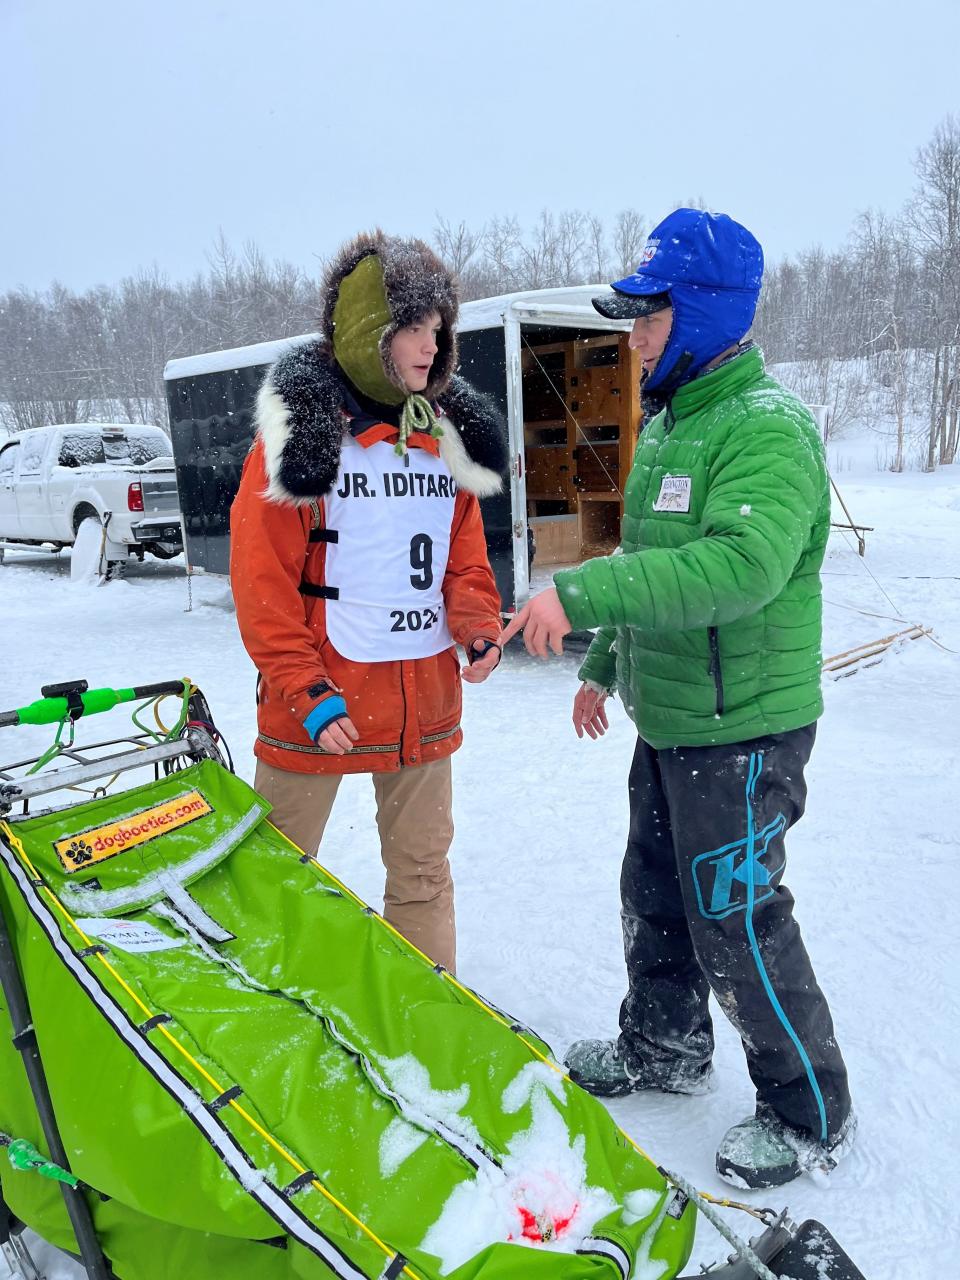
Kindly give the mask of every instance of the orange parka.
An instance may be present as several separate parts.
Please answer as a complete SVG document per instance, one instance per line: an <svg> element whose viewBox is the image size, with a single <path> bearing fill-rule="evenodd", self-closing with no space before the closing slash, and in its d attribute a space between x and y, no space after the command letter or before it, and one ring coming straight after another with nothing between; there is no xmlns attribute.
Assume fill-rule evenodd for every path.
<svg viewBox="0 0 960 1280"><path fill-rule="evenodd" d="M327 636L325 599L304 593L302 585L323 586L326 553L324 495L335 481L342 431L350 426L337 396L330 394L329 380L336 376L321 350L308 344L270 370L258 400L257 439L244 465L240 487L231 512L231 580L241 637L259 673L257 757L270 765L295 772L339 774L392 771L446 757L461 745L461 683L455 646L430 657L399 661L356 662L338 653ZM488 560L478 494L497 490L506 453L502 424L493 403L456 378L442 404L444 434L439 451L458 484L451 526L449 554L442 586L447 623L455 641L466 648L479 638L495 639L500 629L500 601ZM328 753L311 740L303 722L317 704L316 686L324 682L341 692L360 739L343 757ZM326 435L317 432L316 404L328 405L336 421L325 421ZM316 479L314 498L304 497L304 472ZM289 492L292 458L296 459L298 493ZM311 404L307 431L298 405Z"/></svg>

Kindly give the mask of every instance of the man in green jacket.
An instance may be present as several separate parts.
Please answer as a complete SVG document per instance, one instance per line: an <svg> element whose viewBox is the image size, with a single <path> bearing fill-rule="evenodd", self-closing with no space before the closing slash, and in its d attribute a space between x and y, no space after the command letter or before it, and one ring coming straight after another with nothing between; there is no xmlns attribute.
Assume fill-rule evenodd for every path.
<svg viewBox="0 0 960 1280"><path fill-rule="evenodd" d="M855 1128L846 1075L828 1007L811 968L784 880L784 833L802 815L806 791L803 775L821 712L821 590L819 573L829 529L830 499L823 449L813 418L801 403L765 373L761 353L745 337L753 320L763 271L762 248L749 231L726 216L679 208L652 232L638 270L593 302L602 315L635 320L630 344L643 357L645 425L625 492L619 552L555 574L555 585L525 606L502 635L504 644L523 627L527 649L545 658L571 629L599 628L581 670L573 717L577 733L595 738L606 730L605 698L616 689L639 732L629 780L630 828L621 879L623 933L629 984L616 1041L578 1041L566 1054L570 1077L595 1094L616 1095L644 1089L693 1094L708 1087L714 1040L707 999L711 991L740 1034L757 1095L756 1112L725 1134L717 1153L718 1172L741 1187L779 1186L811 1168L832 1169L851 1144Z"/></svg>

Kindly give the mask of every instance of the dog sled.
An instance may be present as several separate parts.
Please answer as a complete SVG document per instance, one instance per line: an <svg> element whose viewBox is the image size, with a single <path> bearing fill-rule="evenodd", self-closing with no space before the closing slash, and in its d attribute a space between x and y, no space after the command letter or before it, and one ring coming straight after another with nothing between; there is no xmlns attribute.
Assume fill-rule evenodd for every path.
<svg viewBox="0 0 960 1280"><path fill-rule="evenodd" d="M187 680L120 690L89 690L83 681L45 687L41 699L0 716L0 727L56 724L56 739L46 753L0 768L0 1245L14 1276L39 1277L25 1228L78 1259L92 1280L188 1280L220 1275L261 1280L517 1280L673 1280L690 1259L697 1216L707 1215L730 1240L734 1254L710 1273L718 1280L863 1280L824 1227L744 1204L763 1228L751 1243L733 1236L710 1199L650 1159L597 1102L569 1081L542 1039L429 960L312 856L293 845L269 820L269 804L236 775L202 693ZM82 747L75 740L77 723L123 703L137 704L130 734Z"/></svg>

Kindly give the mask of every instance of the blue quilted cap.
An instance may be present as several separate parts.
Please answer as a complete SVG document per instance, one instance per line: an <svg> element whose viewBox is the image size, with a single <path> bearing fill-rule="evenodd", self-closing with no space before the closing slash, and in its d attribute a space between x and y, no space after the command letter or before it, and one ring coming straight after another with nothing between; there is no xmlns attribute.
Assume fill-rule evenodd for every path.
<svg viewBox="0 0 960 1280"><path fill-rule="evenodd" d="M682 370L685 380L746 335L753 321L761 285L764 265L762 248L750 231L727 215L682 207L669 215L649 234L642 260L633 274L613 283L612 292L592 299L594 307L607 318L628 319L673 306L673 325L667 347L644 386L652 390Z"/></svg>

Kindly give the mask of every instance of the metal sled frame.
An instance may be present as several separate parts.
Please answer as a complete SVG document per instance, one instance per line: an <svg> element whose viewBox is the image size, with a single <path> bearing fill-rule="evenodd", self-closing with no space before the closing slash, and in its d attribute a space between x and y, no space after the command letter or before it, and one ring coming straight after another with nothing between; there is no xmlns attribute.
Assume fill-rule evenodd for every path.
<svg viewBox="0 0 960 1280"><path fill-rule="evenodd" d="M38 757L0 768L0 818L7 818L15 806L28 813L30 801L40 796L134 770L152 767L157 778L163 766L181 758L191 763L207 758L223 760L212 737L203 729L191 727L177 740L145 746L139 744L149 741L148 735L130 735L96 743L84 749L71 747L62 754L76 762L69 767L18 778L18 772L37 762ZM27 995L4 919L0 911L0 984L14 1030L13 1042L22 1057L51 1160L69 1171L70 1165L61 1138L32 1021ZM69 1255L82 1263L90 1280L113 1280L114 1274L98 1240L82 1185L76 1188L59 1183L79 1251ZM8 1209L0 1193L0 1249L14 1273L35 1280L39 1274L20 1236L20 1225ZM94 757L89 753L114 747L134 747L127 750Z"/></svg>
<svg viewBox="0 0 960 1280"><path fill-rule="evenodd" d="M20 1276L27 1280L43 1280L41 1275L22 1237L24 1226L12 1213L0 1194L0 1253L14 1277Z"/></svg>

